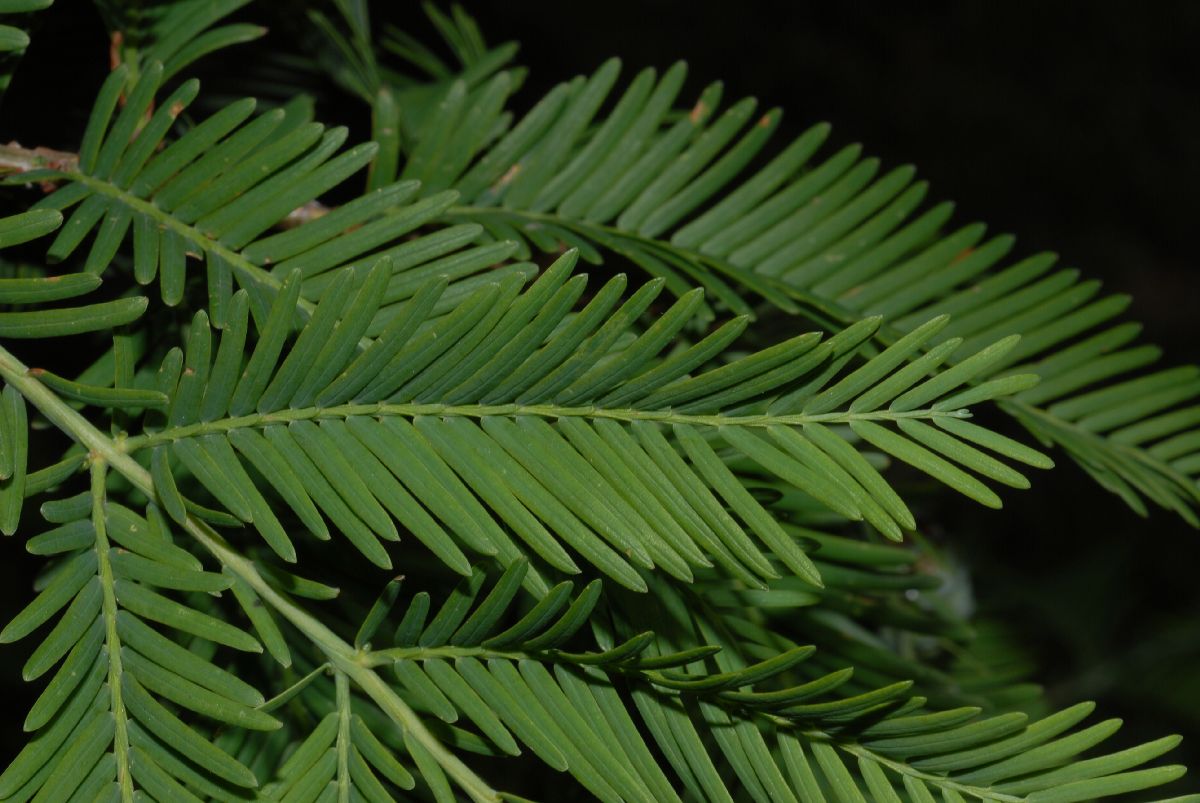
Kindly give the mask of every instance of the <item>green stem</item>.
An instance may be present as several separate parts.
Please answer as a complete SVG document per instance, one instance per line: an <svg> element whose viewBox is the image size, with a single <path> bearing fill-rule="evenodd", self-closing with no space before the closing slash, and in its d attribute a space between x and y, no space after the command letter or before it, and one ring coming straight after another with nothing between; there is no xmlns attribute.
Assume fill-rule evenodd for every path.
<svg viewBox="0 0 1200 803"><path fill-rule="evenodd" d="M203 253L214 253L227 263L243 282L252 282L278 291L283 282L271 273L246 259L238 252L209 237L198 229L177 219L154 204L106 181L81 173L62 173L62 178L71 180L86 186L99 195L110 197L134 211L155 220L160 227L173 230L189 243ZM316 307L313 303L301 298L296 305L307 318Z"/></svg>
<svg viewBox="0 0 1200 803"><path fill-rule="evenodd" d="M183 528L224 566L254 589L259 596L274 608L326 655L334 669L343 672L405 732L406 738L416 739L434 758L463 791L476 801L499 801L498 793L451 752L428 730L418 715L362 659L362 655L324 624L272 587L261 575L253 563L235 550L204 521L188 516ZM19 391L54 425L88 449L94 462L106 463L120 473L137 489L153 498L156 494L151 475L120 446L28 373L28 368L0 345L0 376Z"/></svg>
<svg viewBox="0 0 1200 803"><path fill-rule="evenodd" d="M398 661L405 660L421 661L431 659L455 659L463 657L472 657L486 660L494 658L512 660L521 660L532 657L537 657L524 652L493 650L479 647L438 646L440 647L396 647L364 652L362 662L368 666L390 665Z"/></svg>
<svg viewBox="0 0 1200 803"><path fill-rule="evenodd" d="M351 724L351 711L349 679L345 672L334 670L336 697L336 705L338 713L337 756L337 775L338 803L350 803L351 798L350 794L349 753L351 742L350 728Z"/></svg>
<svg viewBox="0 0 1200 803"><path fill-rule="evenodd" d="M380 404L347 404L324 408L316 407L289 409L268 413L259 413L169 428L153 433L128 438L122 445L127 453L173 441L246 428L258 428L302 420L341 419L357 416L393 417L450 416L477 418L492 416L534 416L548 418L573 418L606 419L626 422L643 421L667 424L684 424L701 427L745 427L798 426L806 424L847 424L853 421L895 421L901 419L932 419L941 417L962 418L969 417L968 410L940 411L929 409L900 412L881 410L861 413L835 412L818 414L758 415L691 414L669 410L605 409L590 405L575 407L546 404L454 405L433 403Z"/></svg>
<svg viewBox="0 0 1200 803"><path fill-rule="evenodd" d="M956 782L945 777L922 772L905 763L886 758L858 744L841 742L822 732L811 732L803 734L809 738L819 738L828 741L851 755L885 766L901 776L908 776L941 789L949 789L964 795L983 801L991 801L995 803L1020 803L1027 798L997 792L993 790Z"/></svg>
<svg viewBox="0 0 1200 803"><path fill-rule="evenodd" d="M466 218L499 217L554 224L591 239L599 237L625 240L652 251L669 253L733 279L761 295L768 296L771 290L784 294L799 305L799 309L786 311L799 313L831 329L844 328L860 319L855 314L838 304L800 290L783 282L734 265L726 260L612 226L564 218L558 215L497 207L454 206L447 210L446 215Z"/></svg>
<svg viewBox="0 0 1200 803"><path fill-rule="evenodd" d="M102 592L102 608L106 630L105 640L109 663L108 684L111 697L111 712L114 719L114 754L117 766L117 781L122 803L131 803L134 799L130 762L130 752L127 717L122 694L122 678L123 670L121 646L117 630L118 605L115 598L114 579L110 561L105 515L107 466L102 459L95 459L90 463L92 510L92 521L95 533L95 547Z"/></svg>
<svg viewBox="0 0 1200 803"><path fill-rule="evenodd" d="M702 266L731 279L793 314L801 313L823 325L830 325L846 314L838 308L821 299L798 291L777 280L734 265L722 259L677 246L662 240L603 224L566 218L554 214L499 207L464 206L451 206L445 213L446 218L471 220L490 217L499 217L521 222L552 224L573 232L601 246L627 257L632 256L618 245L623 242L670 262L672 258ZM781 303L773 294L785 295L788 301L796 301L800 306Z"/></svg>

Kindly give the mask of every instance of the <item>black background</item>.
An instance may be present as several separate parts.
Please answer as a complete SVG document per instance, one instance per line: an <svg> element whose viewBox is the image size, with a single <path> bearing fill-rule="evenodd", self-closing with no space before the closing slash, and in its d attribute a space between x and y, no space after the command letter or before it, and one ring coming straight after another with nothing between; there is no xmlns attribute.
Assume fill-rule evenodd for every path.
<svg viewBox="0 0 1200 803"><path fill-rule="evenodd" d="M1166 363L1195 361L1200 294L1195 238L1200 186L1200 4L1188 2L1122 3L1005 3L529 2L467 3L490 41L521 40L520 62L532 70L520 100L527 104L553 83L596 67L611 54L623 56L626 78L643 66L689 60L689 95L714 78L726 81L726 101L749 95L786 110L782 131L790 136L823 119L835 124L827 149L858 141L889 166L912 162L931 184L930 198L957 201L957 222L987 221L991 232L1019 235L1014 258L1049 249L1117 291L1135 295L1128 317L1145 322L1146 339L1164 346ZM1126 717L1123 743L1176 731L1190 738L1172 757L1200 768L1200 535L1162 511L1141 520L1062 460L1060 470L1036 477L1033 491L1006 495L1006 509L996 514L962 504L948 510L938 534L971 566L984 609L1010 621L1031 645L1053 698L1062 703L1095 697L1105 715ZM15 81L0 121L0 137L67 148L77 142L83 115L107 67L103 29L88 3L59 0ZM15 541L3 545L3 612L15 612L28 598L28 564ZM0 691L8 707L26 697L13 663L24 656L24 647L0 646ZM320 110L326 121L350 123L365 139L365 112L352 102L331 102ZM219 82L237 85L238 58L227 56L205 67ZM8 708L1 731L6 756L19 741L19 716ZM401 23L420 19L413 4L387 3L378 12ZM1197 788L1194 778L1176 787L1180 793Z"/></svg>

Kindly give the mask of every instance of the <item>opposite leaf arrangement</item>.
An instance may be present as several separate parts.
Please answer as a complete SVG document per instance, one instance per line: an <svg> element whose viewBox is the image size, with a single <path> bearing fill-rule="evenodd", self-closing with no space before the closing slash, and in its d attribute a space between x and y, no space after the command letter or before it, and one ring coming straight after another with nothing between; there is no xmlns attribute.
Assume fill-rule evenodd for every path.
<svg viewBox="0 0 1200 803"><path fill-rule="evenodd" d="M178 0L153 4L98 2L114 37L114 60L74 152L0 145L9 216L0 220L0 528L44 560L33 600L0 631L0 642L31 641L23 678L44 683L23 724L29 741L0 776L0 801L329 801L573 799L648 801L1081 801L1138 792L1177 780L1184 768L1156 762L1179 738L1105 751L1119 720L1089 721L1091 703L1050 711L1036 688L1009 676L996 635L939 590L950 571L918 528L947 491L999 508L996 486L1029 487L1022 469L1052 467L1048 456L1001 432L1007 414L1144 514L1152 502L1195 523L1200 500L1200 370L1192 366L1128 376L1158 359L1131 323L1108 324L1127 304L1041 254L999 269L1013 241L971 225L946 233L947 203L918 213L926 189L906 167L884 174L853 145L813 164L829 127L816 126L744 178L781 119L745 99L718 116L719 83L679 111L684 66L640 73L612 99L619 63L559 86L520 116L509 110L522 78L511 46L490 48L465 12L426 8L451 63L405 30L374 32L365 2L338 0L291 21L315 71L371 105L374 141L347 148L348 129L317 124L304 94L209 104L187 72L198 58L264 36L246 0ZM0 0L6 84L46 0ZM296 61L261 39L263 71Z"/></svg>

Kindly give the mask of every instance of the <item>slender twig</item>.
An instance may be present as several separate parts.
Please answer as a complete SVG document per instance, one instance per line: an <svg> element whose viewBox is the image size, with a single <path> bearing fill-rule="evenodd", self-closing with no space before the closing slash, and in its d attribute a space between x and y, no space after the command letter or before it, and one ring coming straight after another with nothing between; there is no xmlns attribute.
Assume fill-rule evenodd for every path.
<svg viewBox="0 0 1200 803"><path fill-rule="evenodd" d="M751 415L697 414L668 410L648 410L629 408L606 408L595 405L570 406L547 404L463 404L419 403L397 404L380 402L368 404L345 404L328 407L289 408L269 413L258 413L168 428L152 433L127 438L119 445L129 453L164 443L239 429L258 428L304 420L342 419L359 416L412 418L426 416L480 418L498 416L530 416L553 419L566 418L602 419L626 422L640 421L708 427L746 427L801 426L807 424L847 424L857 421L894 421L905 419L967 418L971 415L967 409L949 410L922 409L900 412L881 410L866 412L841 411L816 414L769 414Z"/></svg>
<svg viewBox="0 0 1200 803"><path fill-rule="evenodd" d="M336 697L336 706L338 717L338 730L336 742L338 803L351 803L351 784L349 764L351 741L351 708L349 678L346 673L334 670Z"/></svg>
<svg viewBox="0 0 1200 803"><path fill-rule="evenodd" d="M113 751L117 766L117 780L121 803L132 803L134 796L127 717L123 697L122 681L123 667L122 649L117 630L117 605L106 523L106 480L108 468L103 459L97 458L90 462L92 511L92 522L95 534L95 548L98 564L98 574L102 592L102 607L106 630L105 641L109 666L108 681L114 727Z"/></svg>
<svg viewBox="0 0 1200 803"><path fill-rule="evenodd" d="M14 176L37 170L50 170L65 174L78 174L78 154L66 151L60 151L43 147L26 148L13 141L0 146L0 175ZM308 202L289 213L277 226L283 229L294 228L324 215L331 211L327 205L315 200ZM38 184L47 192L57 186L59 179L39 180Z"/></svg>

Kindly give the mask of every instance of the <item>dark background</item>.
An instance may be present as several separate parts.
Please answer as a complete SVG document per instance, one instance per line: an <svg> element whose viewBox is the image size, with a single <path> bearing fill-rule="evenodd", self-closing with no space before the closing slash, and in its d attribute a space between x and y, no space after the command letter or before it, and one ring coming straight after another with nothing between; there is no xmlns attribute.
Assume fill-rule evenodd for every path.
<svg viewBox="0 0 1200 803"><path fill-rule="evenodd" d="M688 98L713 78L726 81L726 101L750 94L787 110L781 131L790 136L823 119L835 124L828 149L859 141L888 167L912 161L931 184L930 198L956 200L958 223L984 219L993 231L1018 234L1014 259L1046 249L1135 299L1128 316L1144 322L1147 340L1163 345L1168 363L1196 360L1200 285L1194 245L1200 183L1200 3L935 3L727 2L532 2L468 3L490 41L520 40L519 62L532 69L521 99L527 104L560 79L592 70L613 53L624 57L626 77L647 64L664 68L680 57L690 61ZM1103 715L1126 717L1123 743L1179 731L1189 738L1172 759L1200 767L1200 535L1165 512L1141 520L1070 465L1063 465L1022 494L1009 494L1001 514L958 505L944 516L942 538L972 567L978 596L987 612L1004 618L1031 646L1054 700L1098 699ZM0 138L20 135L23 143L73 147L86 109L107 67L103 30L88 3L63 0L48 13L40 45L38 37L5 102ZM28 599L28 564L12 541L3 547L2 611L15 611ZM28 695L10 664L20 649L0 647L0 693L10 705ZM334 101L321 109L323 119L357 126L360 140L368 135L362 106ZM238 58L226 56L206 68L218 82L237 85ZM378 8L401 22L420 19L413 3ZM19 717L3 717L3 754L11 754Z"/></svg>

